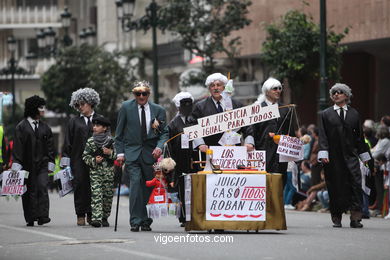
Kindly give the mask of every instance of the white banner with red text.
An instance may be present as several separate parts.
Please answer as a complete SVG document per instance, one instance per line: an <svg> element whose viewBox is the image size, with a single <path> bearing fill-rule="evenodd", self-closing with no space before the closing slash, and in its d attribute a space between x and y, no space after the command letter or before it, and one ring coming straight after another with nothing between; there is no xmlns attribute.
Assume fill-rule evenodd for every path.
<svg viewBox="0 0 390 260"><path fill-rule="evenodd" d="M235 175L229 174L210 174L206 176L206 220L221 221L266 221L266 174L239 174Z"/></svg>

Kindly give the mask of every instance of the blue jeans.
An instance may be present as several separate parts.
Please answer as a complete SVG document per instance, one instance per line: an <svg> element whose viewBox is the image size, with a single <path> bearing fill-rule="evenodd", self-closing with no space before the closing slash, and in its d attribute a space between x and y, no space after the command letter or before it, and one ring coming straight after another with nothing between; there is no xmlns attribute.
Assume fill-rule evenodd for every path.
<svg viewBox="0 0 390 260"><path fill-rule="evenodd" d="M363 194L363 198L362 203L363 201L362 210L362 214L365 216L370 216L369 209L368 210L369 202L369 197L366 193L362 192Z"/></svg>
<svg viewBox="0 0 390 260"><path fill-rule="evenodd" d="M291 204L292 203L292 199L296 191L296 190L292 183L292 172L287 172L287 179L283 194L284 204L287 205Z"/></svg>
<svg viewBox="0 0 390 260"><path fill-rule="evenodd" d="M317 196L323 207L323 208L327 208L328 210L329 206L329 195L327 190L321 190L317 192Z"/></svg>

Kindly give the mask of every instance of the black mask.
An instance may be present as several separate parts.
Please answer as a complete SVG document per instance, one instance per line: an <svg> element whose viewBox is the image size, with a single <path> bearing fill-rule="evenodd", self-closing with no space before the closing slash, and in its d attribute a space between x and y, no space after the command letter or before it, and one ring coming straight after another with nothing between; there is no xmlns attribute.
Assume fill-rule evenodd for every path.
<svg viewBox="0 0 390 260"><path fill-rule="evenodd" d="M183 116L189 116L192 112L193 104L192 99L188 98L185 98L180 101L179 113Z"/></svg>

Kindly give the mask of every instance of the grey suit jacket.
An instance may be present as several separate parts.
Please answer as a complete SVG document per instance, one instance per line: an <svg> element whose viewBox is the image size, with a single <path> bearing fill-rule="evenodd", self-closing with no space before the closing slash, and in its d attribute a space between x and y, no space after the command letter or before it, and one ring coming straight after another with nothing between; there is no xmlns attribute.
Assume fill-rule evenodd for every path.
<svg viewBox="0 0 390 260"><path fill-rule="evenodd" d="M141 128L138 110L138 103L134 100L128 100L123 103L118 115L115 142L115 146L117 154L125 153L126 163L135 161L142 156L142 159L147 163L151 164L155 162L155 160L152 155L153 150L157 147L163 149L164 142L168 140L168 131L166 125L166 113L165 109L158 105L151 102L148 103L150 108L151 116L151 124L155 118L161 122L158 132L151 128L147 136L146 140L142 140L141 133Z"/></svg>

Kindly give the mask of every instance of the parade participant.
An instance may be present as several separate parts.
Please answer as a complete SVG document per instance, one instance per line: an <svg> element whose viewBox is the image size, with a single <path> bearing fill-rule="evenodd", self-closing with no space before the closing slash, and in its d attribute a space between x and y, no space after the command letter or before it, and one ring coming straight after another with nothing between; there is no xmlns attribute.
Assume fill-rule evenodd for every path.
<svg viewBox="0 0 390 260"><path fill-rule="evenodd" d="M292 109L284 106L283 108L279 108L280 117L278 118L258 123L252 126L254 137L256 150L266 150L266 171L270 173L279 173L283 174L283 183L286 183L287 162L279 162L279 155L276 151L278 146L273 140L273 134L296 136L295 135L294 127L290 127ZM263 107L275 104L282 105L279 101L283 89L281 82L271 77L265 81L262 87L262 93L259 97L257 102Z"/></svg>
<svg viewBox="0 0 390 260"><path fill-rule="evenodd" d="M13 158L12 171L18 171L22 169L28 171L29 175L26 181L27 190L22 196L24 216L28 226L34 226L34 221L38 221L38 225L42 225L50 222L49 213L49 199L47 186L48 184L48 172L53 172L55 167L54 160L54 155L53 136L50 127L40 119L44 116L45 107L46 103L44 99L36 95L26 99L25 103L24 118L16 127L12 154Z"/></svg>
<svg viewBox="0 0 390 260"><path fill-rule="evenodd" d="M171 157L176 163L174 179L174 186L177 188L182 206L180 213L179 221L183 227L185 223L185 214L184 207L185 203L184 192L184 180L183 173L191 173L196 170L191 169L191 160L193 151L192 146L192 141L188 141L183 134L171 140L168 144ZM177 115L172 119L168 125L169 138L173 138L178 134L183 132L183 128L191 126L195 120L192 118L191 114L193 106L193 96L188 92L180 92L172 100L178 110Z"/></svg>
<svg viewBox="0 0 390 260"><path fill-rule="evenodd" d="M149 199L148 204L157 204L168 203L167 188L168 185L167 180L162 171L162 170L158 163L153 166L154 168L154 177L152 180L146 181L146 186L149 187L153 187L153 189L150 195Z"/></svg>
<svg viewBox="0 0 390 260"><path fill-rule="evenodd" d="M92 120L93 126L93 136L88 139L83 155L84 162L89 166L90 170L91 196L92 219L91 225L95 227L108 227L109 223L107 220L110 215L113 197L114 179L114 161L116 158L116 154L113 148L113 140L110 133L110 121L103 117L97 117Z"/></svg>
<svg viewBox="0 0 390 260"><path fill-rule="evenodd" d="M126 101L122 104L118 116L116 132L115 145L118 161L125 162L125 169L130 176L130 188L129 201L130 221L131 231L135 232L139 231L140 226L142 231L151 231L151 227L152 219L148 218L146 206L152 189L145 186L145 181L153 179L153 163L161 156L164 143L168 138L168 133L166 127L166 114L165 109L158 105L148 101L151 89L150 83L146 81L139 81L135 83L132 91L135 99Z"/></svg>
<svg viewBox="0 0 390 260"><path fill-rule="evenodd" d="M352 96L351 90L346 84L336 83L329 92L334 105L321 112L320 116L319 139L319 149L318 158L324 165L325 178L330 200L330 210L333 227L341 227L342 213L351 210L350 223L350 227L355 228L362 228L361 220L362 216L361 208L362 202L361 173L360 171L359 158L365 163L370 159L367 146L364 141L362 128L360 120L360 116L357 110L348 105Z"/></svg>
<svg viewBox="0 0 390 260"><path fill-rule="evenodd" d="M73 186L75 211L77 216L77 226L85 226L85 218L87 214L87 222L91 223L91 191L90 184L89 169L83 160L82 157L88 138L92 136L92 119L100 115L95 113L94 109L100 102L99 94L94 90L90 88L84 88L73 92L71 97L70 106L80 112L80 115L70 119L66 128L62 154L62 158L60 164L62 168L70 165L74 178L72 182Z"/></svg>
<svg viewBox="0 0 390 260"><path fill-rule="evenodd" d="M226 111L242 107L242 104L237 101L233 99L228 95L222 95L223 92L228 81L227 77L220 73L215 73L208 76L205 83L211 95L205 99L195 104L195 106L192 115L196 121L199 117L200 118L212 115ZM209 146L219 146L219 142L223 134L223 133L213 135L202 138L195 139L193 142L194 147L205 153ZM254 141L249 128L248 127L244 127L240 130L243 134L245 139L244 143L248 151L252 151L254 147Z"/></svg>

